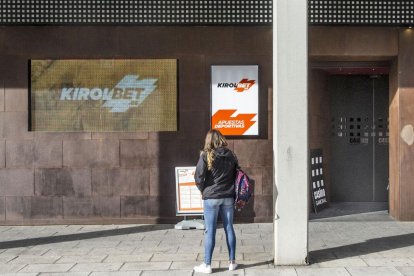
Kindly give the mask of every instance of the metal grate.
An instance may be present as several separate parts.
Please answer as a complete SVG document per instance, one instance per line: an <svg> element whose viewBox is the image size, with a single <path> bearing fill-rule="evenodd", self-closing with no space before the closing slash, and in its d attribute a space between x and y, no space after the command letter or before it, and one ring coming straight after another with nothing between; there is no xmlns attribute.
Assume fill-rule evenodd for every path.
<svg viewBox="0 0 414 276"><path fill-rule="evenodd" d="M401 0L393 1L373 1L367 0L355 1L343 0L337 1L315 0L308 0L308 20L309 24L336 25L334 24L357 25L385 25L410 26L414 24L414 1L405 1Z"/></svg>
<svg viewBox="0 0 414 276"><path fill-rule="evenodd" d="M229 24L266 25L272 23L272 0L239 0L235 1L223 0L197 0L193 1L175 0L148 1L126 0L113 1L109 0L0 0L0 24L7 25L75 25L107 24L160 25L224 25Z"/></svg>

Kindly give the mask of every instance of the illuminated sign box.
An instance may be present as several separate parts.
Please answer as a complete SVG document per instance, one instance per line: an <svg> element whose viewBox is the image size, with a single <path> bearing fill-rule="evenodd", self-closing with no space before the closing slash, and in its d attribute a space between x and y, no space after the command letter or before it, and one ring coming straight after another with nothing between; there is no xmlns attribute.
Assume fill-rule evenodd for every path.
<svg viewBox="0 0 414 276"><path fill-rule="evenodd" d="M258 76L258 65L232 66L225 65L221 66L216 65L211 67L212 80L211 87L212 98L211 113L211 128L219 130L224 136L255 136L259 135L258 100L259 91Z"/></svg>
<svg viewBox="0 0 414 276"><path fill-rule="evenodd" d="M30 60L31 77L30 84L30 116L30 130L37 131L133 131L177 131L177 59L122 59L116 60L110 59L90 60L83 59L79 60Z"/></svg>

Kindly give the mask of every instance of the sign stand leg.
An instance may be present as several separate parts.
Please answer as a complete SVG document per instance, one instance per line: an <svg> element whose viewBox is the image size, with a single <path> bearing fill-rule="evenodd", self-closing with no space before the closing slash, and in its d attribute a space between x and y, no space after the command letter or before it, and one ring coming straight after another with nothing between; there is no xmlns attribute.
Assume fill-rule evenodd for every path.
<svg viewBox="0 0 414 276"><path fill-rule="evenodd" d="M202 219L197 219L189 220L188 221L186 216L184 216L184 220L176 224L174 228L180 230L186 230L193 229L204 230L205 228L205 224L202 215Z"/></svg>

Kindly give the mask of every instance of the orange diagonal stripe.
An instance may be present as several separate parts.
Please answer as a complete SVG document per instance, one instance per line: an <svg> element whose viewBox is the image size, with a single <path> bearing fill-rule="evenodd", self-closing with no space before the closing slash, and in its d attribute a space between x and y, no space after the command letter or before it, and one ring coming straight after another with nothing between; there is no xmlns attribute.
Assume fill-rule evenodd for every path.
<svg viewBox="0 0 414 276"><path fill-rule="evenodd" d="M255 114L239 114L235 117L231 117L237 110L232 109L230 110L218 110L212 117L212 129L218 129L224 135L242 135L256 122L251 120L257 115Z"/></svg>

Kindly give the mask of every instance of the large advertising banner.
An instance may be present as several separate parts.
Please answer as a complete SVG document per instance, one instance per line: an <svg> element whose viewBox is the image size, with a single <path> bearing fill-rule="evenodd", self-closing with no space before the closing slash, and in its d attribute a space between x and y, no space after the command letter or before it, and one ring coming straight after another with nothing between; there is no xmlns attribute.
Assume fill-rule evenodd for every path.
<svg viewBox="0 0 414 276"><path fill-rule="evenodd" d="M194 178L195 171L196 167L175 167L176 181L176 201L177 205L176 209L177 211L177 215L198 214L203 214L203 203L202 196L196 185Z"/></svg>
<svg viewBox="0 0 414 276"><path fill-rule="evenodd" d="M31 130L40 131L177 131L177 59L97 59L93 60L83 59L76 60L30 60L31 77L30 86Z"/></svg>
<svg viewBox="0 0 414 276"><path fill-rule="evenodd" d="M258 120L258 98L259 94L258 75L258 65L232 66L225 65L223 66L211 66L212 78L212 86L211 127L220 131L223 135L230 136L240 136L259 135Z"/></svg>

